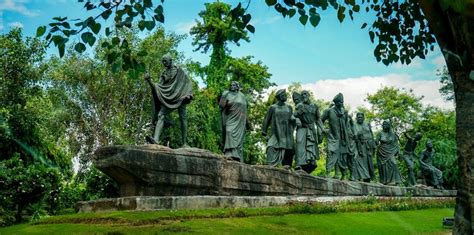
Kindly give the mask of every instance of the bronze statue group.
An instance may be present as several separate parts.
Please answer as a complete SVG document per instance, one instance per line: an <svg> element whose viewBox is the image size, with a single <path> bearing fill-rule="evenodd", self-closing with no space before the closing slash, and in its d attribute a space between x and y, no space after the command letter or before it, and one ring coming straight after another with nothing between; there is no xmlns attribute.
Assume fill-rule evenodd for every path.
<svg viewBox="0 0 474 235"><path fill-rule="evenodd" d="M405 134L407 141L401 154L398 137L392 130L389 121L384 121L382 125L382 131L374 137L370 124L365 122L364 113L357 113L355 123L344 108L344 96L340 93L336 95L330 107L321 113L318 106L311 102L309 91L295 92L291 95L295 105L294 112L292 107L286 103L288 97L285 89L276 91L276 103L270 106L262 125L262 135L267 138L266 157L266 164L276 167L280 166L290 171L294 163L296 173L308 174L314 171L320 158L319 147L325 135L327 143L326 177L330 177L330 173L334 170L334 178L368 182L376 180L375 169L372 158L375 152L380 183L387 185L401 185L402 178L395 157L400 156L406 164L408 170L407 185L413 187L416 183L414 168L415 162L415 148L422 137L419 132L413 137ZM186 116L186 106L193 98L191 86L191 82L181 68L173 63L170 55L166 55L161 59L165 69L161 76L158 84L152 83L148 74L145 77L152 89L154 114L152 122L156 123L153 137L147 137L148 142L154 144L159 143L159 138L165 123L165 116L173 110L178 109L180 118L183 146L187 147L186 140L187 123ZM228 91L223 92L219 101L222 129L223 152L229 159L243 162L243 147L245 132L249 126L246 97L240 90L240 84L236 81L232 81ZM434 155L433 144L428 140L425 150L420 154L419 160L423 177L427 185L442 189L442 172L432 165ZM327 123L328 129L324 127L323 123Z"/></svg>

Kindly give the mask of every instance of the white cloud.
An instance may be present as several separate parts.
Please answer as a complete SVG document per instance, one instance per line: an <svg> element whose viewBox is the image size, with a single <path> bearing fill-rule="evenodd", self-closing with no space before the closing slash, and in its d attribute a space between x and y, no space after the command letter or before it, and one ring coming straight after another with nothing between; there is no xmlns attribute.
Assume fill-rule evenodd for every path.
<svg viewBox="0 0 474 235"><path fill-rule="evenodd" d="M280 20L281 18L282 20L282 16L272 16L274 17L264 18L258 18L254 20L251 21L250 24L257 25L266 25L271 24Z"/></svg>
<svg viewBox="0 0 474 235"><path fill-rule="evenodd" d="M184 22L176 24L175 27L175 31L178 33L183 34L187 34L189 33L191 28L196 25L196 22L194 20L189 22Z"/></svg>
<svg viewBox="0 0 474 235"><path fill-rule="evenodd" d="M440 82L436 80L412 80L409 75L401 74L387 74L389 75L377 76L366 76L334 80L335 79L319 80L313 83L302 84L303 89L306 89L312 91L316 99L320 99L328 101L332 101L333 97L340 92L344 95L345 104L353 110L358 107L361 106L369 107L369 104L365 100L368 94L373 94L382 87L390 86L402 89L412 90L415 95L424 97L421 101L423 104L436 106L445 109L454 109L453 103L444 101L438 90L441 86ZM271 89L278 89L287 88L289 84L285 84Z"/></svg>
<svg viewBox="0 0 474 235"><path fill-rule="evenodd" d="M31 17L40 15L38 11L33 11L29 9L25 6L25 2L26 4L27 0L2 0L2 2L0 4L0 12L6 11L10 11L15 12L22 14L26 16L30 16Z"/></svg>
<svg viewBox="0 0 474 235"><path fill-rule="evenodd" d="M23 28L23 24L19 22L12 22L8 24L10 25L9 26L13 28Z"/></svg>
<svg viewBox="0 0 474 235"><path fill-rule="evenodd" d="M422 64L421 60L422 59L416 58L412 60L410 64L403 64L399 61L396 63L394 65L395 68L416 68L414 69L422 68Z"/></svg>
<svg viewBox="0 0 474 235"><path fill-rule="evenodd" d="M441 67L446 66L446 62L444 58L445 57L441 55L436 57L432 60L432 62L433 64L440 68L443 68Z"/></svg>

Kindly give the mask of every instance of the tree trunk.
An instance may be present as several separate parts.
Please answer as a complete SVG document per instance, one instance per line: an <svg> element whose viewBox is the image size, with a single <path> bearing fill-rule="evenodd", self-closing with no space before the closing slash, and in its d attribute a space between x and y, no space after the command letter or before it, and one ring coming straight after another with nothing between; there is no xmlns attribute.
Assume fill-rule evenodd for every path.
<svg viewBox="0 0 474 235"><path fill-rule="evenodd" d="M455 83L456 109L456 135L457 147L458 165L460 172L459 179L459 183L457 188L458 192L456 200L455 219L455 226L452 234L473 234L474 229L472 219L474 216L474 202L473 198L474 188L474 173L472 167L474 163L473 148L474 150L474 82L469 80L469 75L465 72L454 72L452 76Z"/></svg>
<svg viewBox="0 0 474 235"><path fill-rule="evenodd" d="M456 200L455 217L455 225L453 229L453 234L473 234L474 228L474 224L472 220L474 216L474 172L472 168L474 165L474 78L470 78L470 74L474 74L474 4L467 1L460 1L463 5L464 11L457 12L452 9L444 9L441 7L440 0L436 1L428 0L420 0L420 5L429 23L429 26L435 36L442 51L448 67L449 72L453 81L456 104L456 134L458 165L460 171L459 180L457 188L458 192Z"/></svg>

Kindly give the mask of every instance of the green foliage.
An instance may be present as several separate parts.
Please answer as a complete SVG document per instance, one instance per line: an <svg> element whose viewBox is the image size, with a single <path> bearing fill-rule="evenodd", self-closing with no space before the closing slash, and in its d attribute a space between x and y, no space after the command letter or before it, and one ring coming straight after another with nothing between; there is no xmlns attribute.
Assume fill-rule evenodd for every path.
<svg viewBox="0 0 474 235"><path fill-rule="evenodd" d="M62 59L52 58L46 62L50 66L44 78L49 85L48 93L53 99L56 106L65 111L63 116L56 121L65 124L67 128L62 132L66 140L66 144L72 155L79 157L81 165L87 166L93 153L97 147L113 144L139 144L145 142L145 136L149 134L152 114L150 88L146 82L135 73L128 71L121 67L116 68L107 62L110 52L108 48L97 48L93 58L84 56L72 51ZM183 37L173 34L166 34L163 29L159 29L145 39L138 39L135 35L134 31L124 30L120 32L129 43L132 53L136 55L143 51L147 51L147 54L140 57L140 61L148 65L147 69L156 81L163 68L161 63L156 63L156 59L161 57L168 52L177 55L176 47ZM114 38L99 40L103 43L113 44ZM117 60L126 60L129 58L120 58ZM178 56L177 61L181 60Z"/></svg>
<svg viewBox="0 0 474 235"><path fill-rule="evenodd" d="M94 16L84 17L87 19L69 19L66 17L54 17L49 25L37 27L36 36L41 38L48 30L48 34L44 37L48 44L52 42L58 49L60 57L64 57L66 45L71 37L80 37L80 41L76 42L74 48L76 52L83 53L86 49L86 45L93 47L96 43L102 28L108 38L115 28L115 36L112 44L100 44L110 50L105 52L108 59L108 63L114 67L122 67L124 71L137 74L143 71L145 63L139 61L141 56L147 53L143 51L138 55L132 52L132 48L128 41L119 33L120 29L127 29L137 28L141 31L146 30L151 31L155 29L160 23L164 23L164 15L163 0L160 4L154 5L152 0L137 1L131 0L125 1L102 1L97 3L89 1L85 1L84 8L89 12L100 12ZM250 24L251 15L247 13L240 3L234 8L230 10L230 5L218 2L206 5L213 5L213 10L204 11L212 15L226 20L232 27L227 30L223 30L224 34L216 34L214 40L223 40L232 41L237 44L242 40L248 40L247 31L254 33L256 28ZM111 15L113 15L113 22L112 26L102 27ZM80 4L84 0L78 0ZM115 68L113 72L119 72ZM219 27L225 26L221 23ZM211 27L216 28L217 24Z"/></svg>
<svg viewBox="0 0 474 235"><path fill-rule="evenodd" d="M212 47L211 59L209 65L199 69L205 74L204 81L208 88L216 95L221 93L228 84L228 74L233 73L240 77L237 73L238 69L242 69L241 65L249 65L251 57L247 57L240 59L234 59L229 56L230 51L228 48L228 43L234 43L240 45L239 40L250 42L247 31L244 25L247 25L251 18L249 14L244 15L240 18L233 18L236 11L240 14L244 14L244 10L238 6L238 8L231 9L231 5L221 2L205 3L205 9L199 13L200 20L196 20L196 25L192 27L190 33L193 37L192 45L196 47L194 51L200 51L206 54ZM262 75L269 78L269 75Z"/></svg>
<svg viewBox="0 0 474 235"><path fill-rule="evenodd" d="M416 120L418 120L422 110L422 106L420 100L424 97L416 97L411 90L409 91L402 90L392 87L384 87L373 94L367 96L367 100L371 106L371 112L366 114L366 118L374 122L379 127L385 119L390 121L393 129L399 136L404 132L412 128Z"/></svg>
<svg viewBox="0 0 474 235"><path fill-rule="evenodd" d="M141 32L145 29L151 31L156 28L157 23L164 23L164 14L162 4L153 5L153 1L149 0L139 1L132 0L128 1L101 1L96 3L91 1L86 1L84 7L87 11L94 12L100 11L94 16L90 16L85 19L68 19L68 17L54 17L48 26L41 26L37 28L36 37L42 37L48 31L45 39L49 45L52 42L58 48L60 57L64 57L66 45L71 37L80 37L81 41L75 42L74 49L79 53L83 53L86 49L85 45L94 46L102 28L107 37L111 35L114 28L116 37L118 39L117 43L108 44L108 49L120 51L114 56L111 51L109 63L111 64L115 63L124 68L125 71L131 70L135 73L142 71L144 64L138 61L138 57L133 53L128 41L123 38L119 39L120 34L119 29L126 28L130 29L135 25ZM113 13L113 26L101 27ZM117 60L117 58L128 58L123 60ZM80 4L84 0L78 0Z"/></svg>
<svg viewBox="0 0 474 235"><path fill-rule="evenodd" d="M204 3L205 9L199 13L199 17L201 17L202 21L196 20L196 25L191 28L190 34L194 37L193 40L192 45L196 47L195 51L203 50L201 51L206 54L211 47L216 51L216 48L223 49L227 49L227 44L232 42L238 45L240 40L243 40L249 42L249 38L245 29L239 26L249 21L250 21L250 15L246 15L246 17L241 19L234 19L231 10L231 5L219 1L211 3Z"/></svg>
<svg viewBox="0 0 474 235"><path fill-rule="evenodd" d="M205 142L209 150L222 149L223 142L219 144L221 137L221 122L217 104L221 93L229 87L231 81L238 81L242 88L243 93L247 95L249 104L248 111L250 126L255 127L260 126L269 105L263 102L262 91L273 85L269 80L271 75L261 61L252 62L253 56L234 58L229 55L231 51L227 48L229 43L234 43L238 45L240 40L249 41L247 30L253 33L254 29L249 23L251 16L244 11L240 4L232 10L230 4L219 2L205 3L205 9L198 14L202 20L197 20L195 25L190 32L193 37L193 45L196 46L195 50L205 53L212 49L210 64L204 67L196 63L192 66L195 73L201 77L207 86L199 90L200 94L196 97L201 106L207 108L197 121L201 136L205 135L208 140L199 139L198 142ZM247 132L244 145L244 162L253 164L264 162L264 150L260 131L255 129ZM234 14L241 14L236 18ZM202 144L192 146L202 146Z"/></svg>
<svg viewBox="0 0 474 235"><path fill-rule="evenodd" d="M415 130L423 133L423 137L417 149L419 153L424 150L427 140L432 140L435 152L435 156L433 160L433 165L443 172L443 187L451 189L455 189L459 179L459 169L457 165L456 146L456 128L455 115L454 111L444 111L434 107L428 107L424 110L420 119L414 125Z"/></svg>
<svg viewBox="0 0 474 235"><path fill-rule="evenodd" d="M442 70L437 70L437 75L440 79L442 86L443 87L439 88L439 91L443 97L446 101L454 101L455 98L454 93L454 88L452 80L448 70L446 66L444 66Z"/></svg>
<svg viewBox="0 0 474 235"><path fill-rule="evenodd" d="M2 106L0 110L0 172L1 176L0 193L0 205L3 209L7 218L14 214L15 222L20 222L24 215L33 215L32 218L37 218L45 209L49 210L54 203L56 192L63 178L72 176L70 156L64 148L64 139L60 138L65 126L60 122L55 122L62 112L56 110L53 102L47 92L45 92L42 77L47 66L39 62L43 59L45 45L38 40L29 38L23 39L21 29L14 29L8 33L0 36L0 44L5 53L0 60L0 102ZM12 219L6 219L4 223L10 223Z"/></svg>
<svg viewBox="0 0 474 235"><path fill-rule="evenodd" d="M369 110L360 107L359 110L365 113L368 121L373 121L379 127L375 127L374 130L380 129L380 125L383 120L391 120L394 129L400 137L400 143L402 150L407 139L401 134L407 132L410 136L414 136L416 132L421 132L424 136L419 143L415 152L415 158L419 159L419 154L424 150L427 140L432 140L436 154L433 162L435 167L443 171L444 188L454 189L458 181L459 170L457 166L456 145L456 134L455 111L444 111L438 108L428 106L427 108L421 104L422 97L416 97L410 90L409 92L391 87L386 87L379 90L374 95L368 95L367 100L371 106ZM407 174L406 164L401 160L399 166L402 176ZM421 174L417 160L415 166L415 171L418 172L418 177L421 178Z"/></svg>
<svg viewBox="0 0 474 235"><path fill-rule="evenodd" d="M46 197L50 196L53 191L57 188L60 183L61 177L59 173L56 169L47 167L41 164L30 164L20 159L18 154L8 160L0 161L0 206L5 212L5 216L0 216L0 224L7 225L13 222L10 214L15 213L15 222L21 222L23 219L23 212L35 204L41 204Z"/></svg>
<svg viewBox="0 0 474 235"><path fill-rule="evenodd" d="M111 198L119 196L118 191L118 186L116 182L106 175L95 168L91 167L85 174L84 181L86 182L85 193L84 191L86 200L94 200L102 198Z"/></svg>

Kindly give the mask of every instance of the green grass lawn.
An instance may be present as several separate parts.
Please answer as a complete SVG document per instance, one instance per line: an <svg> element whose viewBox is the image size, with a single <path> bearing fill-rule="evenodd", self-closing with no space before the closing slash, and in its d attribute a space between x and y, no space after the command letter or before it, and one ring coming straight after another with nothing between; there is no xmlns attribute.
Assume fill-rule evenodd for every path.
<svg viewBox="0 0 474 235"><path fill-rule="evenodd" d="M197 217L191 216L190 211L127 212L95 213L67 215L45 218L38 223L17 225L0 229L0 234L23 234L27 233L46 234L86 234L99 233L122 234L184 233L203 234L450 234L450 230L442 227L441 222L442 218L453 216L453 208L444 208L442 209L432 209L401 211L332 213L326 214L290 214L266 216L251 216L245 217L215 218L209 215L222 213L222 209L213 211L196 211Z"/></svg>

